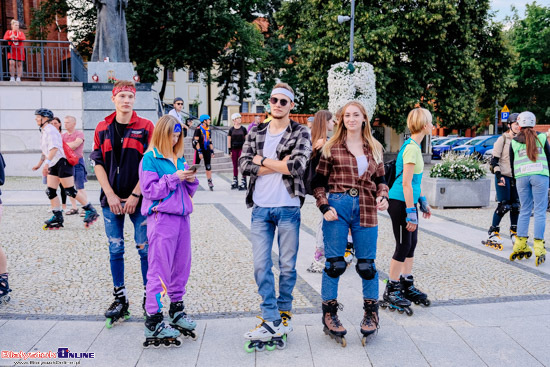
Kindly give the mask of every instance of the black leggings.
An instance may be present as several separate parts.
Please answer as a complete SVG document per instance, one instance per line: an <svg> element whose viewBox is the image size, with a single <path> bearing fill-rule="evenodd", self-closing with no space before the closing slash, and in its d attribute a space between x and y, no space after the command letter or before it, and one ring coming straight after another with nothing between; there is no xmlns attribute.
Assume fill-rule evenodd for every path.
<svg viewBox="0 0 550 367"><path fill-rule="evenodd" d="M406 229L407 222L406 221L406 203L400 200L390 199L388 211L392 222L393 231L396 242L396 248L392 258L397 261L404 262L406 258L413 258L415 249L417 243L418 225L414 232L411 232Z"/></svg>

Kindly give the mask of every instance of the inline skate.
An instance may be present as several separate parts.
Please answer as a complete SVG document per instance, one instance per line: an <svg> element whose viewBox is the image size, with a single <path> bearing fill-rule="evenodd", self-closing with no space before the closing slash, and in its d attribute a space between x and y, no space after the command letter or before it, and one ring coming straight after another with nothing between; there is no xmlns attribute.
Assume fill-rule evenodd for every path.
<svg viewBox="0 0 550 367"><path fill-rule="evenodd" d="M346 250L344 255L344 259L346 262L348 267L352 262L355 254L353 242L348 242L346 248Z"/></svg>
<svg viewBox="0 0 550 367"><path fill-rule="evenodd" d="M165 325L163 321L163 313L157 313L152 315L147 315L144 334L146 339L143 343L143 347L147 348L152 345L156 348L162 345L168 347L173 345L177 347L181 346L182 342L179 338L180 332L170 326Z"/></svg>
<svg viewBox="0 0 550 367"><path fill-rule="evenodd" d="M404 297L403 291L399 282L395 282L387 280L385 291L383 296L383 300L380 302L380 305L383 309L388 308L392 312L396 310L400 313L405 313L409 316L413 316L413 311L410 307L412 303Z"/></svg>
<svg viewBox="0 0 550 367"><path fill-rule="evenodd" d="M93 204L89 203L81 208L85 210L85 216L83 221L86 228L89 228L99 217L99 215L96 210L92 205Z"/></svg>
<svg viewBox="0 0 550 367"><path fill-rule="evenodd" d="M5 304L9 302L11 298L9 294L12 290L9 287L8 279L8 275L9 274L5 273L4 274L0 274L0 305Z"/></svg>
<svg viewBox="0 0 550 367"><path fill-rule="evenodd" d="M325 268L325 260L324 253L322 249L317 248L314 255L314 258L310 266L307 270L308 272L317 273L322 273L324 268Z"/></svg>
<svg viewBox="0 0 550 367"><path fill-rule="evenodd" d="M45 223L42 228L45 230L57 230L60 228L64 227L63 224L64 221L62 211L60 210L53 210L52 213L53 213L52 217L44 222Z"/></svg>
<svg viewBox="0 0 550 367"><path fill-rule="evenodd" d="M491 226L488 232L489 236L487 240L482 241L482 242L485 246L493 248L502 251L503 248L502 243L503 242L501 237L500 236L499 231L500 233L500 227L495 227Z"/></svg>
<svg viewBox="0 0 550 367"><path fill-rule="evenodd" d="M191 319L184 311L184 305L182 300L177 302L171 302L169 312L169 323L171 327L180 331L183 336L189 337L193 340L198 339L194 331L196 327L196 322Z"/></svg>
<svg viewBox="0 0 550 367"><path fill-rule="evenodd" d="M265 350L272 351L276 349L282 349L286 348L287 338L285 331L286 328L283 324L282 320L277 320L272 322L264 320L264 319L258 316L258 317L262 322L256 326L256 328L244 334L244 336L247 341L244 347L245 351L250 353L256 350L260 352Z"/></svg>
<svg viewBox="0 0 550 367"><path fill-rule="evenodd" d="M512 243L513 246L517 237L517 225L512 225L510 228L510 235Z"/></svg>
<svg viewBox="0 0 550 367"><path fill-rule="evenodd" d="M364 299L364 316L360 324L360 329L362 336L362 345L365 346L367 342L367 338L377 332L379 328L379 314L378 316L379 305L378 301L373 299Z"/></svg>
<svg viewBox="0 0 550 367"><path fill-rule="evenodd" d="M424 293L414 286L414 280L412 275L408 276L410 277L405 278L401 276L400 278L400 282L404 297L412 303L419 305L421 304L425 306L430 306L431 302L428 298L428 294Z"/></svg>
<svg viewBox="0 0 550 367"><path fill-rule="evenodd" d="M545 248L545 241L541 239L534 239L534 250L536 258L536 266L538 266L543 263L545 262L546 249Z"/></svg>
<svg viewBox="0 0 550 367"><path fill-rule="evenodd" d="M238 177L234 176L233 179L231 186L232 191L233 190L238 188L239 187L238 182Z"/></svg>
<svg viewBox="0 0 550 367"><path fill-rule="evenodd" d="M285 326L285 330L284 334L288 334L293 331L292 322L291 323L292 315L291 311L279 311L282 320L282 324Z"/></svg>
<svg viewBox="0 0 550 367"><path fill-rule="evenodd" d="M130 318L129 305L128 298L127 298L125 286L120 287L115 287L113 293L115 299L109 307L105 313L106 321L105 325L108 329L112 328L113 324L119 320L123 321Z"/></svg>
<svg viewBox="0 0 550 367"><path fill-rule="evenodd" d="M245 177L242 177L241 179L241 183L238 188L239 191L246 191L247 189L247 182Z"/></svg>
<svg viewBox="0 0 550 367"><path fill-rule="evenodd" d="M212 191L213 191L214 186L212 180L213 179L209 179L207 180L208 182L208 186L211 192Z"/></svg>
<svg viewBox="0 0 550 367"><path fill-rule="evenodd" d="M342 347L346 347L347 343L345 337L347 330L343 326L340 321L337 314L338 310L343 310L343 305L339 304L336 299L328 301L322 303L322 313L323 311L322 322L324 327L323 330L326 335L328 335L338 343L342 345Z"/></svg>
<svg viewBox="0 0 550 367"><path fill-rule="evenodd" d="M524 257L527 259L531 257L533 252L532 248L527 244L527 237L522 237L518 236L515 241L513 248L513 252L510 255L509 259L513 262L516 258L520 260Z"/></svg>

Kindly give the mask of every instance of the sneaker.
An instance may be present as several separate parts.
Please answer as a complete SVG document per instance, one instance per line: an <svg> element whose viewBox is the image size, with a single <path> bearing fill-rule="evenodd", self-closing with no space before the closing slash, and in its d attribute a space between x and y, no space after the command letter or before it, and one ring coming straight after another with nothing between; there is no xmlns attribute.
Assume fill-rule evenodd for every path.
<svg viewBox="0 0 550 367"><path fill-rule="evenodd" d="M14 77L10 77L10 82L15 82L15 78Z"/></svg>
<svg viewBox="0 0 550 367"><path fill-rule="evenodd" d="M16 82L21 82L21 78L19 77L17 77L16 80Z"/></svg>

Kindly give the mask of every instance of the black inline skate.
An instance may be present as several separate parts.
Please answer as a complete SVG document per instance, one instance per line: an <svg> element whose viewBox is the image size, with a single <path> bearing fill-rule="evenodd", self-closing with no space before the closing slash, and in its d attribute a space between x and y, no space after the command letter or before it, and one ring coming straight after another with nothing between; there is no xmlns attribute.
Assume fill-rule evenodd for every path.
<svg viewBox="0 0 550 367"><path fill-rule="evenodd" d="M510 228L510 235L512 243L513 246L517 237L517 225L511 225Z"/></svg>
<svg viewBox="0 0 550 367"><path fill-rule="evenodd" d="M42 228L45 230L57 230L60 228L64 227L63 224L64 221L62 211L60 210L52 210L53 216L49 219L44 222L45 223Z"/></svg>
<svg viewBox="0 0 550 367"><path fill-rule="evenodd" d="M113 293L115 299L106 312L105 311L106 322L105 324L108 329L112 328L113 324L119 320L123 321L130 318L129 305L128 298L127 298L125 286L120 287L115 287Z"/></svg>
<svg viewBox="0 0 550 367"><path fill-rule="evenodd" d="M89 228L99 217L99 215L96 210L92 205L93 204L89 203L81 208L85 210L85 216L83 221L86 228Z"/></svg>
<svg viewBox="0 0 550 367"><path fill-rule="evenodd" d="M322 303L322 310L323 314L322 318L322 322L324 326L323 330L326 335L328 335L338 343L342 345L342 347L346 347L347 343L345 337L348 331L344 328L339 319L337 313L339 309L342 310L344 305L339 304L336 299Z"/></svg>
<svg viewBox="0 0 550 367"><path fill-rule="evenodd" d="M247 182L245 177L242 177L241 179L241 183L238 188L239 191L246 191L247 189Z"/></svg>
<svg viewBox="0 0 550 367"><path fill-rule="evenodd" d="M392 312L396 310L400 313L406 312L407 316L412 316L414 311L410 308L411 302L405 298L399 282L393 282L388 279L382 301L381 300L380 305L383 309L388 308Z"/></svg>
<svg viewBox="0 0 550 367"><path fill-rule="evenodd" d="M232 190L237 189L239 185L238 182L238 177L236 176L234 176L233 179L231 186L231 188Z"/></svg>
<svg viewBox="0 0 550 367"><path fill-rule="evenodd" d="M182 335L186 337L190 337L192 340L196 340L197 336L194 331L196 327L196 322L191 319L184 311L184 304L182 300L177 302L171 302L169 312L169 323L171 327L180 331Z"/></svg>
<svg viewBox="0 0 550 367"><path fill-rule="evenodd" d="M365 346L367 342L367 338L371 335L375 334L379 328L379 317L378 313L379 305L378 301L373 299L364 299L364 316L360 324L360 329L362 336L362 345Z"/></svg>
<svg viewBox="0 0 550 367"><path fill-rule="evenodd" d="M156 348L162 345L167 347L172 346L180 347L182 343L179 337L181 332L166 325L163 321L163 313L157 313L152 315L147 315L144 334L146 339L143 343L143 347L148 348L151 344Z"/></svg>
<svg viewBox="0 0 550 367"><path fill-rule="evenodd" d="M0 305L5 304L9 302L11 298L9 294L12 291L9 287L8 280L8 275L9 274L5 273L4 274L0 274Z"/></svg>
<svg viewBox="0 0 550 367"><path fill-rule="evenodd" d="M208 186L211 192L212 191L213 191L214 186L212 180L213 179L209 179L207 180L208 182Z"/></svg>
<svg viewBox="0 0 550 367"><path fill-rule="evenodd" d="M428 294L424 293L414 286L414 279L412 275L408 276L410 277L405 278L401 276L400 281L403 292L404 297L412 303L414 303L417 305L421 304L425 306L430 306L431 302L428 298Z"/></svg>

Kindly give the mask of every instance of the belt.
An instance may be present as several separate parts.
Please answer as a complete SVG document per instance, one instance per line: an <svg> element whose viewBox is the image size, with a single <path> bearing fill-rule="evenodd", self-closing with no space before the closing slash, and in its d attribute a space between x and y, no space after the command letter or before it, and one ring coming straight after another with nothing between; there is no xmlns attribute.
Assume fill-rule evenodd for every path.
<svg viewBox="0 0 550 367"><path fill-rule="evenodd" d="M359 194L359 190L356 188L352 188L348 190L347 190L344 192L343 193L347 194L352 197L357 197Z"/></svg>

